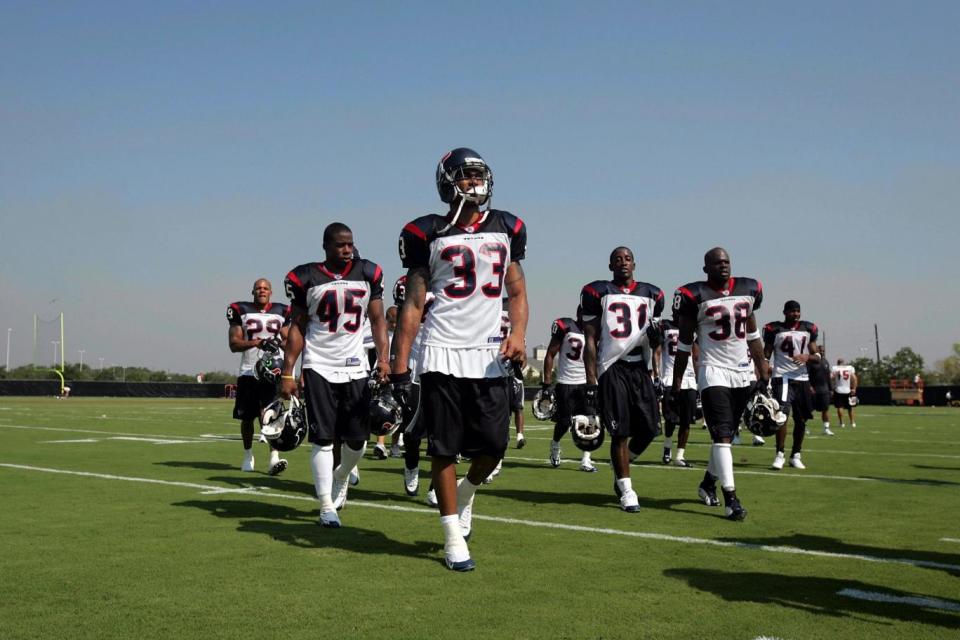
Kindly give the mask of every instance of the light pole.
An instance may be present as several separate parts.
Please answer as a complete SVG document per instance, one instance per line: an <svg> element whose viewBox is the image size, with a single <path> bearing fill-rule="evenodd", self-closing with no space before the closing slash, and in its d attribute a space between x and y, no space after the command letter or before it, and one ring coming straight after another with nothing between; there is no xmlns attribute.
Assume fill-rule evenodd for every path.
<svg viewBox="0 0 960 640"><path fill-rule="evenodd" d="M6 356L5 371L9 372L10 350L10 340L12 328L7 328L6 351Z"/></svg>
<svg viewBox="0 0 960 640"><path fill-rule="evenodd" d="M56 359L57 349L58 344L59 346L59 341L50 341L53 346L53 368L55 368L57 363L57 357Z"/></svg>
<svg viewBox="0 0 960 640"><path fill-rule="evenodd" d="M79 349L81 350L78 350L80 358L79 363L79 369L82 373L83 367L83 355L86 351L83 349Z"/></svg>

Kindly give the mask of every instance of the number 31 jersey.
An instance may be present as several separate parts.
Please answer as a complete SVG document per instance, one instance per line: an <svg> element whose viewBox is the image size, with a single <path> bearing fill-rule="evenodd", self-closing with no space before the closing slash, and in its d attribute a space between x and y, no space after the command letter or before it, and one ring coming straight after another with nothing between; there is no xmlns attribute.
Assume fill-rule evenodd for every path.
<svg viewBox="0 0 960 640"><path fill-rule="evenodd" d="M761 282L750 278L731 278L724 289L715 289L706 281L694 282L678 288L674 295L673 306L674 321L678 323L680 317L684 316L695 319L697 327L696 331L700 349L699 364L700 371L712 367L729 370L745 374L744 382L755 366L748 355L746 320L761 306L763 294ZM717 383L707 375L707 379L699 378L701 390Z"/></svg>
<svg viewBox="0 0 960 640"><path fill-rule="evenodd" d="M809 374L806 364L797 364L791 359L797 355L809 353L809 344L818 340L818 329L815 324L802 320L795 323L788 323L781 321L768 323L763 330L763 339L765 347L772 349L773 356L773 376L785 378L789 380L809 381Z"/></svg>
<svg viewBox="0 0 960 640"><path fill-rule="evenodd" d="M472 226L451 225L445 216L427 215L408 223L402 230L399 242L399 252L404 268L425 268L429 270L429 291L435 295L432 307L421 328L423 351L421 355L422 372L434 371L464 378L498 377L504 374L498 363L498 354L501 341L501 312L505 273L510 264L525 258L526 229L522 220L505 211L492 210L485 212Z"/></svg>
<svg viewBox="0 0 960 640"><path fill-rule="evenodd" d="M269 339L279 334L282 327L289 322L287 305L272 303L261 311L252 301L239 301L229 305L226 312L229 325L242 327L245 340L264 339ZM239 376L255 376L255 363L260 356L260 350L256 348L250 348L242 352L239 372Z"/></svg>
<svg viewBox="0 0 960 640"><path fill-rule="evenodd" d="M302 368L315 370L332 384L367 377L368 367L363 341L363 328L368 304L373 300L383 299L383 276L381 268L371 261L360 259L349 262L342 272L334 273L323 263L308 263L296 267L287 274L285 284L287 294L293 304L305 309L308 317L304 344Z"/></svg>
<svg viewBox="0 0 960 640"><path fill-rule="evenodd" d="M597 377L601 375L619 359L629 362L646 361L645 346L649 351L649 342L645 333L652 319L660 316L664 306L662 290L652 284L636 281L631 286L620 286L611 281L595 281L585 286L581 293L582 318L588 322L600 317L597 360Z"/></svg>
<svg viewBox="0 0 960 640"><path fill-rule="evenodd" d="M583 360L583 352L585 341L583 330L573 318L560 318L554 321L551 331L551 338L560 340L560 348L557 359L556 372L554 382L566 385L579 385L586 384L586 378Z"/></svg>

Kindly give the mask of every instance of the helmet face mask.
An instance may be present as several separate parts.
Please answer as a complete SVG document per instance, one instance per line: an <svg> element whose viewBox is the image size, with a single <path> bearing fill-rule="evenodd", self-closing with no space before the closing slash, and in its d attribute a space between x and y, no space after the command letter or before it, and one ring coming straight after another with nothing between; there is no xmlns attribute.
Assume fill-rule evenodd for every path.
<svg viewBox="0 0 960 640"><path fill-rule="evenodd" d="M436 178L438 191L442 202L449 204L453 203L458 199L480 205L489 204L492 194L494 181L492 171L482 157L472 149L466 148L457 148L446 154L438 164ZM465 190L461 188L459 182L473 177L473 172L479 172L480 184L474 185Z"/></svg>
<svg viewBox="0 0 960 640"><path fill-rule="evenodd" d="M749 432L762 437L773 436L787 422L787 417L781 410L778 402L758 389L748 401L744 417Z"/></svg>
<svg viewBox="0 0 960 640"><path fill-rule="evenodd" d="M532 414L539 420L548 420L552 419L556 412L556 400L554 390L549 390L539 389L533 399L532 408Z"/></svg>
<svg viewBox="0 0 960 640"><path fill-rule="evenodd" d="M279 451L290 451L297 448L306 437L307 429L305 411L297 396L292 396L289 401L289 405L285 407L283 402L279 397L262 410L260 417L261 433L268 441L273 448Z"/></svg>
<svg viewBox="0 0 960 640"><path fill-rule="evenodd" d="M403 409L393 396L389 387L371 380L372 394L370 404L368 421L372 435L378 436L385 436L392 435L401 425L403 421Z"/></svg>
<svg viewBox="0 0 960 640"><path fill-rule="evenodd" d="M604 444L605 431L598 416L575 415L571 419L571 436L577 448L583 451L594 451Z"/></svg>

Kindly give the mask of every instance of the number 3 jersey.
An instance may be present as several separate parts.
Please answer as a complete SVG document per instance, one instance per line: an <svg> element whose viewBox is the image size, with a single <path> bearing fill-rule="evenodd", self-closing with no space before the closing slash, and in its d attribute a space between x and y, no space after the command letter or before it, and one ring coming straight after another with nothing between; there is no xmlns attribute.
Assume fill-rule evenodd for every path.
<svg viewBox="0 0 960 640"><path fill-rule="evenodd" d="M698 369L698 385L701 391L709 386L722 386L737 388L749 385L754 368L754 364L749 356L746 335L747 320L761 306L763 294L761 282L750 278L731 278L723 289L715 289L706 281L694 282L678 288L674 295L673 306L674 322L679 323L679 318L685 316L695 320L697 337L700 349Z"/></svg>
<svg viewBox="0 0 960 640"><path fill-rule="evenodd" d="M818 329L815 324L802 320L795 323L789 323L782 321L768 323L763 330L763 340L766 348L772 349L773 357L773 377L782 377L790 380L809 381L809 374L806 364L798 364L792 361L795 356L808 353L810 343L816 342L818 335Z"/></svg>
<svg viewBox="0 0 960 640"><path fill-rule="evenodd" d="M556 339L560 341L560 348L556 362L556 374L553 382L566 385L581 385L586 383L585 367L583 361L583 352L585 341L583 331L579 324L573 318L560 318L554 321L551 331L551 340Z"/></svg>
<svg viewBox="0 0 960 640"><path fill-rule="evenodd" d="M660 317L664 304L662 291L652 284L636 281L631 286L620 286L611 281L595 281L582 288L581 295L582 318L586 322L591 322L596 318L600 318L600 331L598 336L597 377L601 375L614 363L619 360L630 362L647 361L647 354L643 351L651 348L646 333L652 319Z"/></svg>
<svg viewBox="0 0 960 640"><path fill-rule="evenodd" d="M285 281L285 288L292 303L306 310L308 319L304 341L302 368L313 370L333 384L366 377L369 367L364 348L363 327L367 314L367 306L371 301L383 298L383 274L379 265L364 259L350 261L341 272L333 272L323 263L310 263L301 265L288 272Z"/></svg>
<svg viewBox="0 0 960 640"><path fill-rule="evenodd" d="M501 314L505 274L509 264L525 258L526 228L522 220L507 212L490 209L470 226L450 225L443 215L427 215L408 223L401 232L399 244L400 257L405 268L425 268L429 270L429 291L434 294L433 304L420 330L422 335L420 356L421 372L435 371L462 378L500 377L506 373L500 364Z"/></svg>
<svg viewBox="0 0 960 640"><path fill-rule="evenodd" d="M288 305L272 303L261 311L254 302L246 301L239 301L229 305L226 312L227 319L230 326L241 326L246 340L263 339L269 339L279 334L283 326L289 323ZM256 348L250 348L242 352L238 376L255 376L255 365L260 356L260 350Z"/></svg>
<svg viewBox="0 0 960 640"><path fill-rule="evenodd" d="M662 335L661 366L660 376L666 386L672 384L675 359L678 351L679 337L679 330L673 322L665 319L660 321L660 328ZM681 389L695 390L697 388L696 375L691 357L688 361L682 377Z"/></svg>

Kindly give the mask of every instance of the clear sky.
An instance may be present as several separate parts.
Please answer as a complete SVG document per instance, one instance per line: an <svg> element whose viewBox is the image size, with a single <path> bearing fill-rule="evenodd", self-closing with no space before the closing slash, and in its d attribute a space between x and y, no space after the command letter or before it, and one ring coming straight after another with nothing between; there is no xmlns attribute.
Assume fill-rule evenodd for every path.
<svg viewBox="0 0 960 640"><path fill-rule="evenodd" d="M701 277L702 254L716 244L730 250L734 273L760 278L767 293L759 320L779 320L783 301L794 297L825 333L831 357L873 355L873 323L879 323L883 355L909 344L933 364L960 338L957 244L960 237L960 2L690 2L483 2L474 4L410 2L5 2L0 3L0 338L11 327L11 366L31 360L33 315L67 314L67 360L136 365L182 372L236 368L239 357L227 351L226 305L248 297L254 279L268 276L282 302L282 277L295 265L322 258L321 229L332 220L350 224L364 256L383 265L389 285L401 274L395 239L406 220L443 210L434 186L435 163L448 148L468 145L483 154L495 172L494 205L523 217L529 229L527 273L531 304L530 345L546 341L553 318L573 314L581 285L607 276L607 253L621 243L633 248L639 278L667 290Z"/></svg>

